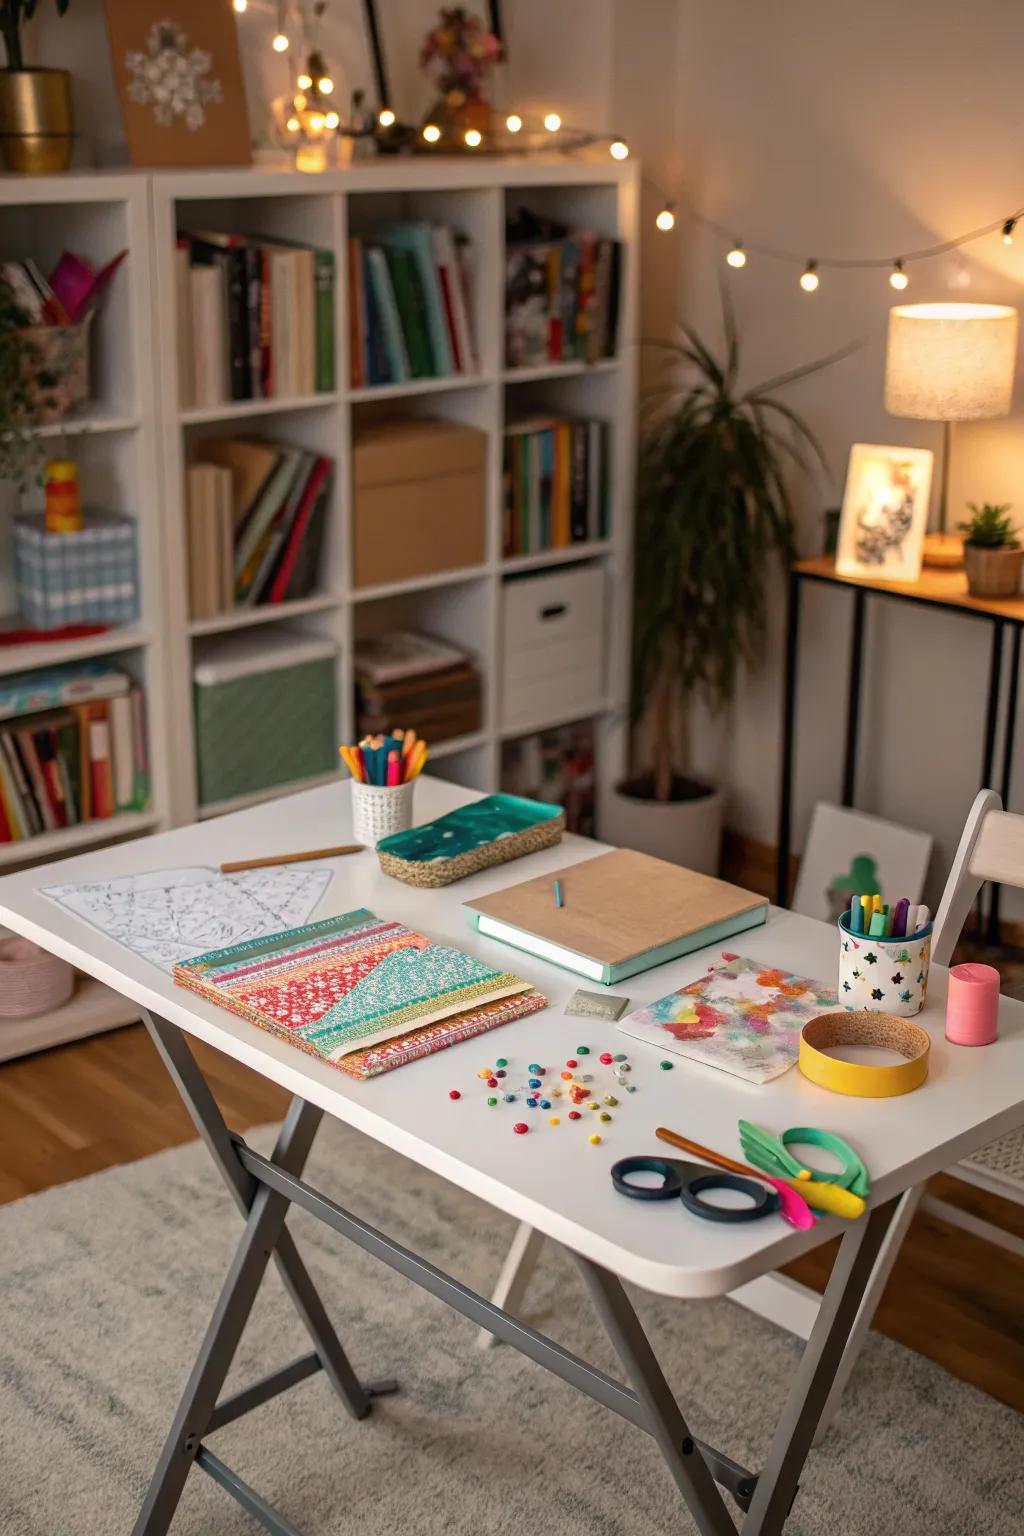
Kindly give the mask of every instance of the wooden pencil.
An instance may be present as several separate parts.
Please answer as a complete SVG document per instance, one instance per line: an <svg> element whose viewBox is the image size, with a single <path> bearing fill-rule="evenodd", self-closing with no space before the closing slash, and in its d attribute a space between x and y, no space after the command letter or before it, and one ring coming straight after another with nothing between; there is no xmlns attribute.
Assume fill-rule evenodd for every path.
<svg viewBox="0 0 1024 1536"><path fill-rule="evenodd" d="M220 873L227 874L268 867L338 857L363 852L365 847L359 843L355 845L343 845L319 849L224 863L220 864Z"/></svg>

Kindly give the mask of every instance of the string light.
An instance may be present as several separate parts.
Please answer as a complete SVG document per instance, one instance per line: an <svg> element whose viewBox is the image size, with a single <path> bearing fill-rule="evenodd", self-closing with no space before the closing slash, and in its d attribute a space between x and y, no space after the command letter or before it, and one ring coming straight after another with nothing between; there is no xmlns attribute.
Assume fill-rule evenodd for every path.
<svg viewBox="0 0 1024 1536"><path fill-rule="evenodd" d="M548 132L555 133L561 128L561 119L558 113L554 112L550 112L544 118L543 123L544 127Z"/></svg>
<svg viewBox="0 0 1024 1536"><path fill-rule="evenodd" d="M396 115L392 109L385 107L378 114L378 122L381 127L385 128L389 128L395 124L396 120Z"/></svg>
<svg viewBox="0 0 1024 1536"><path fill-rule="evenodd" d="M301 125L298 117L294 116L289 117L286 124L288 131L294 133L299 131Z"/></svg>
<svg viewBox="0 0 1024 1536"><path fill-rule="evenodd" d="M666 202L658 213L655 220L657 229L664 232L672 230L675 225L675 205L670 202Z"/></svg>
<svg viewBox="0 0 1024 1536"><path fill-rule="evenodd" d="M422 137L428 143L437 143L441 137L441 130L435 123L427 123L422 130Z"/></svg>
<svg viewBox="0 0 1024 1536"><path fill-rule="evenodd" d="M508 115L505 125L508 132L514 134L520 132L523 126L522 118L516 112Z"/></svg>
<svg viewBox="0 0 1024 1536"><path fill-rule="evenodd" d="M481 131L475 128L470 128L465 131L464 140L467 145L472 148L478 147L482 141L482 136Z"/></svg>
<svg viewBox="0 0 1024 1536"><path fill-rule="evenodd" d="M609 153L613 159L621 161L626 159L629 154L629 149L627 144L621 140L613 140L609 147Z"/></svg>
<svg viewBox="0 0 1024 1536"><path fill-rule="evenodd" d="M325 118L323 114L315 113L310 115L309 126L311 131L315 134L321 132L325 126Z"/></svg>
<svg viewBox="0 0 1024 1536"><path fill-rule="evenodd" d="M297 85L300 91L309 90L312 86L312 78L308 73L302 72L297 78Z"/></svg>
<svg viewBox="0 0 1024 1536"><path fill-rule="evenodd" d="M902 261L897 259L894 263L892 272L889 277L889 283L895 289L901 291L907 288L909 281L909 276L904 272Z"/></svg>
<svg viewBox="0 0 1024 1536"><path fill-rule="evenodd" d="M741 242L736 241L726 254L726 261L729 266L736 269L741 269L746 265L747 257Z"/></svg>
<svg viewBox="0 0 1024 1536"><path fill-rule="evenodd" d="M334 89L334 81L330 76L324 75L317 80L317 88L321 95L328 95L332 93Z"/></svg>
<svg viewBox="0 0 1024 1536"><path fill-rule="evenodd" d="M340 125L340 116L336 111L332 110L327 113L324 120L325 126L329 129L337 129Z"/></svg>
<svg viewBox="0 0 1024 1536"><path fill-rule="evenodd" d="M237 14L243 14L247 10L248 0L233 0L233 8Z"/></svg>
<svg viewBox="0 0 1024 1536"><path fill-rule="evenodd" d="M817 261L809 260L800 278L800 286L802 290L809 293L817 290L819 286L819 278L817 270Z"/></svg>
<svg viewBox="0 0 1024 1536"><path fill-rule="evenodd" d="M1005 246L1009 246L1013 244L1014 240L1014 231L1017 220L1012 217L1006 220L1002 227L1002 240Z"/></svg>
<svg viewBox="0 0 1024 1536"><path fill-rule="evenodd" d="M282 53L286 52L290 46L288 37L283 32L278 31L273 38L271 46L275 52Z"/></svg>

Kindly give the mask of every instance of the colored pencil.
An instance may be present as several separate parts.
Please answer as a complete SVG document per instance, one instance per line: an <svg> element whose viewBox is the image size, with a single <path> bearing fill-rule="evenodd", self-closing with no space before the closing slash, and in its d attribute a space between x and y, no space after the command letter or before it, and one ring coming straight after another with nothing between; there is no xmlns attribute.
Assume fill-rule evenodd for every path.
<svg viewBox="0 0 1024 1536"><path fill-rule="evenodd" d="M220 873L228 874L262 868L344 856L365 851L363 844L343 845L319 849L224 863L220 864Z"/></svg>

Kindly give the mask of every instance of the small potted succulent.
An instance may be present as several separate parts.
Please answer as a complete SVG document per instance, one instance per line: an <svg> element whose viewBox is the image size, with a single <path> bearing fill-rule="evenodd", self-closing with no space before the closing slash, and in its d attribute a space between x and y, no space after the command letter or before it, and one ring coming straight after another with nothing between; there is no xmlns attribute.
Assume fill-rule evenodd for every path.
<svg viewBox="0 0 1024 1536"><path fill-rule="evenodd" d="M970 503L971 519L957 524L964 535L964 561L970 595L978 597L1001 597L1014 595L1019 591L1024 553L1018 537L1019 530L1014 527L1009 516L1010 504Z"/></svg>

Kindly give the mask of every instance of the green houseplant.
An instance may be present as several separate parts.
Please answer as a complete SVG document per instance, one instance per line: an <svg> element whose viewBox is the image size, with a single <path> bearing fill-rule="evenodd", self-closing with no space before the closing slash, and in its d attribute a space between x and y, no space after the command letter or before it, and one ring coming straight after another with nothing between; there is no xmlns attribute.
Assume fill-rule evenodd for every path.
<svg viewBox="0 0 1024 1536"><path fill-rule="evenodd" d="M1024 553L1018 538L1019 530L1014 527L1009 516L1010 504L968 503L971 518L958 524L959 530L964 533L964 559L969 593L979 597L997 597L1013 595L1019 591Z"/></svg>
<svg viewBox="0 0 1024 1536"><path fill-rule="evenodd" d="M764 641L768 580L773 564L786 564L794 555L794 530L788 476L825 461L815 438L797 413L773 393L848 355L851 347L749 388L740 385L740 345L728 293L723 289L724 354L718 359L691 326L682 325L680 341L656 344L670 363L667 381L648 393L638 462L631 690L630 774L605 802L601 836L700 868L715 869L718 860L723 810L721 793L688 772L688 718L691 701L700 696L716 711L731 702L741 667L758 663Z"/></svg>
<svg viewBox="0 0 1024 1536"><path fill-rule="evenodd" d="M6 67L0 70L0 145L9 170L24 173L49 173L66 171L70 164L73 140L70 76L66 70L27 67L24 60L23 26L37 12L39 0L0 0L0 33L6 49ZM71 0L54 0L58 15L65 15Z"/></svg>

